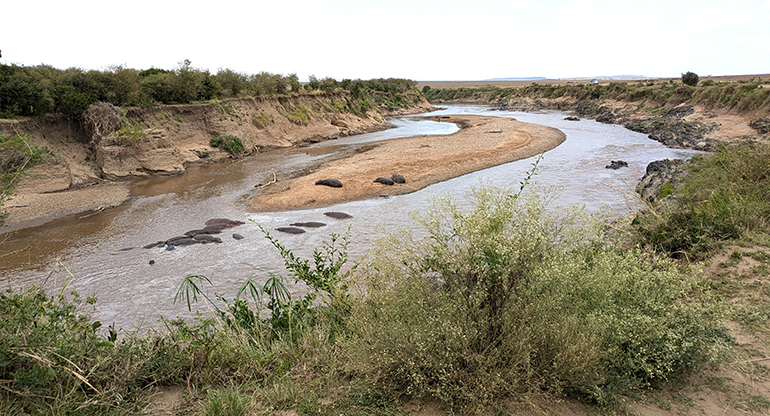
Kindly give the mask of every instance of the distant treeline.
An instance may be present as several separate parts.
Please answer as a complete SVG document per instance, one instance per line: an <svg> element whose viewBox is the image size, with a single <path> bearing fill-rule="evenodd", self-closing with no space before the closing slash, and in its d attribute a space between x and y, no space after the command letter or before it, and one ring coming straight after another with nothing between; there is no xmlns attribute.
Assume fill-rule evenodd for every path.
<svg viewBox="0 0 770 416"><path fill-rule="evenodd" d="M422 90L428 100L487 100L492 103L518 97L585 100L590 99L606 99L631 102L638 102L640 106L653 107L673 106L684 103L699 104L711 108L726 108L741 111L751 111L763 108L770 108L770 89L766 87L770 82L756 79L747 81L723 82L705 81L696 86L689 86L676 81L664 82L643 81L633 82L615 82L604 85L570 84L562 85L543 85L535 83L524 87L472 87L433 89L426 85Z"/></svg>
<svg viewBox="0 0 770 416"><path fill-rule="evenodd" d="M414 81L401 79L351 80L337 81L331 78L318 79L311 75L309 83L301 84L296 74L282 75L263 72L256 74L247 74L221 68L216 74L192 67L188 59L172 70L153 68L141 70L114 65L103 71L72 68L62 70L46 65L32 66L0 65L0 118L12 118L22 116L37 116L49 113L58 113L78 119L93 102L103 101L118 106L149 106L161 104L186 104L217 99L234 98L248 96L267 96L306 92L347 90L351 92L354 98L362 103L364 112L372 105L383 105L393 108L409 105L419 93Z"/></svg>

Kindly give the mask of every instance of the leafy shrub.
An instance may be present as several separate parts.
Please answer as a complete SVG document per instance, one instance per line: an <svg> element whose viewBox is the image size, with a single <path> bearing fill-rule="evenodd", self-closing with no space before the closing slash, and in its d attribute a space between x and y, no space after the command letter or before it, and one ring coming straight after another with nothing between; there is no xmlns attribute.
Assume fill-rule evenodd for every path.
<svg viewBox="0 0 770 416"><path fill-rule="evenodd" d="M720 310L693 272L679 270L673 262L641 251L616 251L599 243L597 224L577 212L547 208L548 197L511 195L511 191L485 187L473 189L467 201L460 202L445 198L433 203L429 213L417 220L426 230L417 237L401 233L384 240L368 262L359 266L366 290L354 305L348 321L349 329L356 336L346 345L345 367L353 377L355 394L392 400L409 397L435 396L458 410L471 410L506 397L523 398L528 392L541 390L587 398L604 405L617 405L618 395L659 384L673 376L686 373L707 362L726 340L717 329Z"/></svg>
<svg viewBox="0 0 770 416"><path fill-rule="evenodd" d="M269 123L273 122L272 116L271 115L264 112L260 112L260 114L254 114L252 117L253 122L257 127L262 128L266 127Z"/></svg>
<svg viewBox="0 0 770 416"><path fill-rule="evenodd" d="M694 87L698 84L699 80L699 76L697 74L688 71L680 76L683 84Z"/></svg>
<svg viewBox="0 0 770 416"><path fill-rule="evenodd" d="M125 146L130 146L138 142L145 140L147 137L141 125L127 125L117 130L116 133L122 140L122 144Z"/></svg>
<svg viewBox="0 0 770 416"><path fill-rule="evenodd" d="M210 139L210 145L213 147L220 148L230 154L235 155L240 154L243 150L243 145L241 139L235 136L229 135L221 135Z"/></svg>
<svg viewBox="0 0 770 416"><path fill-rule="evenodd" d="M746 143L721 148L713 155L694 157L688 168L688 173L677 187L672 189L676 204L654 215L641 215L634 221L641 243L676 257L702 258L721 246L724 242L741 237L748 231L757 232L767 232L770 221L770 174L770 143Z"/></svg>

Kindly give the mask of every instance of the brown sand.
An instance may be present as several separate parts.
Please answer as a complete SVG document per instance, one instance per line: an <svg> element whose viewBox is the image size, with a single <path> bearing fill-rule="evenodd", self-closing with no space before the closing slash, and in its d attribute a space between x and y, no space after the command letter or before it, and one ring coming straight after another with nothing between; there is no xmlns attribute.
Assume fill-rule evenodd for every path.
<svg viewBox="0 0 770 416"><path fill-rule="evenodd" d="M533 156L554 148L565 140L565 135L557 129L521 122L508 118L467 115L439 119L443 121L457 123L462 130L450 135L419 136L373 142L360 146L360 152L321 165L314 171L299 177L278 182L263 188L249 200L248 210L252 212L265 212L312 208L332 205L343 202L410 193L435 183L494 166ZM400 174L406 177L407 183L390 186L372 182L377 178L383 176L389 177L394 174ZM344 185L341 189L314 184L318 180L328 178L339 179Z"/></svg>

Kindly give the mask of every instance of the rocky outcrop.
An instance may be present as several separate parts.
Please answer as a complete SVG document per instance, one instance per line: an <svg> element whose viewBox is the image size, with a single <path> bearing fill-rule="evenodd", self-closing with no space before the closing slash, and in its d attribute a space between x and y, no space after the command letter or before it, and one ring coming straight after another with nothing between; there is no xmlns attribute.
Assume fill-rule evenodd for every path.
<svg viewBox="0 0 770 416"><path fill-rule="evenodd" d="M651 204L655 204L670 194L674 186L679 182L686 172L686 167L689 161L678 159L671 160L666 159L652 162L647 166L645 175L642 178L636 188L636 192L640 195L641 199L646 202Z"/></svg>
<svg viewBox="0 0 770 416"><path fill-rule="evenodd" d="M96 147L96 161L104 179L112 180L131 177L144 177L182 174L185 170L185 163L199 158L191 153L183 154L176 146L166 132L158 129L146 129L137 139L123 136L114 133L102 139Z"/></svg>
<svg viewBox="0 0 770 416"><path fill-rule="evenodd" d="M694 112L693 106L684 106L671 109L666 115L625 123L625 127L633 131L648 134L651 139L658 141L669 147L676 148L688 148L697 150L710 151L716 150L716 146L713 140L706 138L707 134L719 129L719 125L715 123L708 124L696 121L692 122L685 121L681 118Z"/></svg>
<svg viewBox="0 0 770 416"><path fill-rule="evenodd" d="M760 134L766 134L770 133L770 118L766 117L755 120L748 125L755 130Z"/></svg>

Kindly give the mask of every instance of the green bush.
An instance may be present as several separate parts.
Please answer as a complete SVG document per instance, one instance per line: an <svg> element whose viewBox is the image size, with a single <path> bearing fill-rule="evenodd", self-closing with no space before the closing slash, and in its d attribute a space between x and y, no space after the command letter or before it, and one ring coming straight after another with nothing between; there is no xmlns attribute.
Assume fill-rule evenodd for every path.
<svg viewBox="0 0 770 416"><path fill-rule="evenodd" d="M235 136L229 135L221 135L210 139L210 145L213 147L220 148L230 154L235 155L240 154L243 150L243 145L241 139Z"/></svg>
<svg viewBox="0 0 770 416"><path fill-rule="evenodd" d="M366 290L349 315L349 330L356 335L347 346L345 360L356 394L387 399L433 396L458 409L470 410L506 398L521 399L534 390L587 398L604 405L616 405L620 395L657 385L675 376L688 373L714 357L712 353L725 345L725 338L718 329L719 308L694 272L679 270L674 262L639 251L620 252L601 245L597 223L574 211L547 208L548 197L510 195L510 191L485 186L473 190L468 201L459 202L446 198L434 203L426 216L417 220L426 230L416 238L409 234L394 235L385 240L367 262L359 266Z"/></svg>
<svg viewBox="0 0 770 416"><path fill-rule="evenodd" d="M688 71L688 72L682 74L681 77L682 83L689 86L693 86L693 87L697 85L699 81L699 76L696 74L692 72Z"/></svg>
<svg viewBox="0 0 770 416"><path fill-rule="evenodd" d="M722 246L725 242L742 237L748 232L757 233L767 233L770 220L770 175L770 143L745 143L720 148L714 155L696 156L688 166L688 173L679 185L667 190L675 200L672 206L664 207L659 213L638 216L634 221L640 243L675 257L703 258Z"/></svg>

